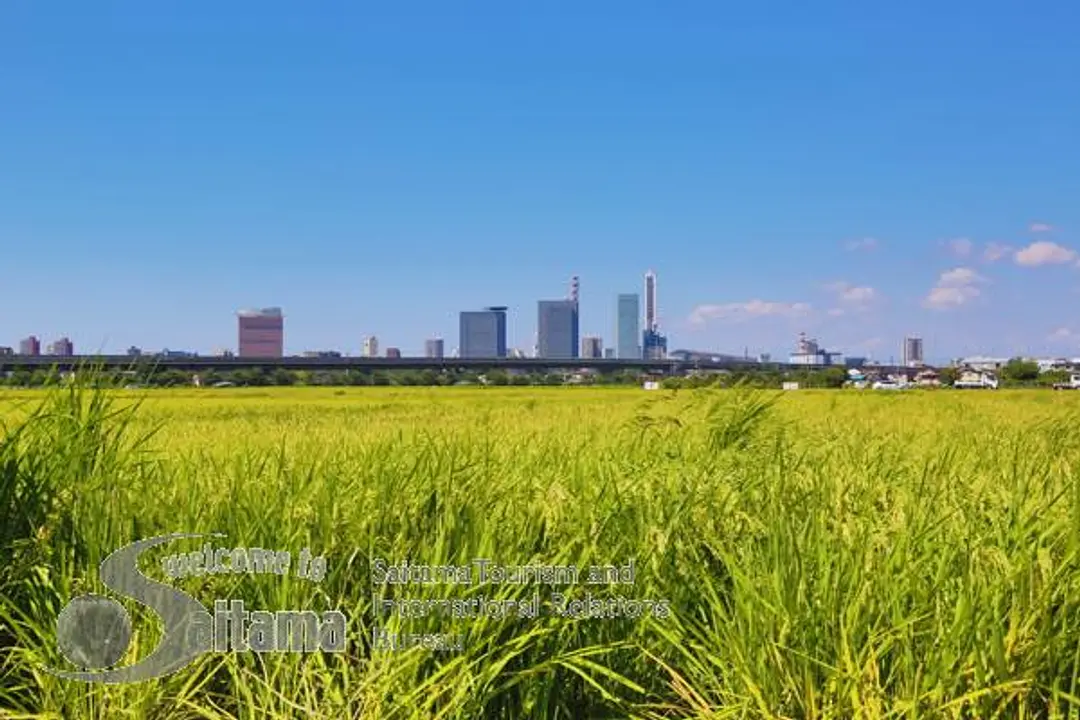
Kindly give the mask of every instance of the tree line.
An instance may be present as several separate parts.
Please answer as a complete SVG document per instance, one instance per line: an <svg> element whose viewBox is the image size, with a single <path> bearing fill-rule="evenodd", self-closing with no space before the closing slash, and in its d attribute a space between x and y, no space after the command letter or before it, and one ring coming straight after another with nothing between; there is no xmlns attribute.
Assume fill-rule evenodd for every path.
<svg viewBox="0 0 1080 720"><path fill-rule="evenodd" d="M249 387L268 386L445 386L465 384L481 384L497 386L547 386L571 384L639 386L649 376L634 370L578 375L561 372L543 373L513 373L500 369L483 372L453 369L389 370L299 370L254 368L233 370L193 372L162 368L142 368L134 371L94 371L94 375L103 383L120 386L161 387L191 386L196 375L201 386L229 385ZM662 386L670 388L725 387L737 385L775 390L785 382L797 382L801 388L842 388L848 383L847 370L838 367L785 370L770 368L743 368L723 373L703 372L661 379ZM998 374L1003 387L1047 387L1068 381L1070 372L1065 370L1041 372L1037 363L1016 358L1008 362ZM58 381L62 375L54 369L15 369L0 377L0 383L16 387L41 387ZM951 386L959 377L960 369L948 367L940 371L941 385Z"/></svg>

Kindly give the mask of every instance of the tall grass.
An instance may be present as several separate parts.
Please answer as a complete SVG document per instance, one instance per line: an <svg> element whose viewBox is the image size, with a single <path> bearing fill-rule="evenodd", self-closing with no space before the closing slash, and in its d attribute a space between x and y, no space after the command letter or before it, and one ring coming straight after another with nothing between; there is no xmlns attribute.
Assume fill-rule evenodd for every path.
<svg viewBox="0 0 1080 720"><path fill-rule="evenodd" d="M0 443L1 520L0 705L5 717L102 718L933 718L1080 718L1080 432L1071 398L1044 399L1023 393L888 396L841 393L766 394L747 390L646 393L623 390L529 389L178 391L141 397L75 385L43 395L7 393L0 402L33 404L0 412L11 420ZM341 608L351 619L349 653L296 655L213 654L162 680L122 686L84 685L56 679L39 666L65 667L55 648L55 618L69 598L86 591L102 592L95 570L106 554L132 540L170 532L224 532L224 545L325 553L330 573L320 585L294 578L207 576L175 581L198 599L242 598L249 609ZM667 599L672 615L661 619L393 619L379 615L378 600L393 594L370 582L376 557L437 565L486 557L510 564L622 564L634 558L639 572L633 587L579 586L570 594ZM465 633L462 653L371 651L371 630L377 625L392 631ZM529 597L531 586L454 587L442 585L392 591L416 598ZM152 617L131 605L136 632L126 665L149 653L160 633Z"/></svg>

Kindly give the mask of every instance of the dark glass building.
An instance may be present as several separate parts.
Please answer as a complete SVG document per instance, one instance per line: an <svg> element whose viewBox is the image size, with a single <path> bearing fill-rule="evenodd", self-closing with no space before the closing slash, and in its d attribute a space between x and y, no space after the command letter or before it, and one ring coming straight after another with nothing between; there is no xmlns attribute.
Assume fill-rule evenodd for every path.
<svg viewBox="0 0 1080 720"><path fill-rule="evenodd" d="M502 358L507 357L506 306L490 306L481 311L466 311L460 313L459 358Z"/></svg>
<svg viewBox="0 0 1080 720"><path fill-rule="evenodd" d="M667 352L667 337L654 330L646 330L643 334L643 354L645 359L664 359Z"/></svg>
<svg viewBox="0 0 1080 720"><path fill-rule="evenodd" d="M579 315L578 302L571 300L554 300L538 302L538 357L545 358L560 359L579 358Z"/></svg>

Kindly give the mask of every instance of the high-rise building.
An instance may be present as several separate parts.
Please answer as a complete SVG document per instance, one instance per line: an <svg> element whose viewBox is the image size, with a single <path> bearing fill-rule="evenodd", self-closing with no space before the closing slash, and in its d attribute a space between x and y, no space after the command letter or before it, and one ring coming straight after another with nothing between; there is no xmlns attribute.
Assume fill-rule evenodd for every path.
<svg viewBox="0 0 1080 720"><path fill-rule="evenodd" d="M280 308L273 307L256 310L241 310L238 314L238 355L242 358L279 358L283 356L283 315Z"/></svg>
<svg viewBox="0 0 1080 720"><path fill-rule="evenodd" d="M459 358L501 358L507 356L506 306L490 306L480 311L465 311L460 313L459 324Z"/></svg>
<svg viewBox="0 0 1080 720"><path fill-rule="evenodd" d="M40 340L35 336L30 336L20 341L19 346L19 354L26 356L39 356L41 353L41 349Z"/></svg>
<svg viewBox="0 0 1080 720"><path fill-rule="evenodd" d="M651 270L646 273L644 287L645 317L644 331L654 331L658 331L657 292L656 274Z"/></svg>
<svg viewBox="0 0 1080 720"><path fill-rule="evenodd" d="M906 337L904 341L903 354L903 363L905 367L912 367L924 365L923 347L923 339L916 337Z"/></svg>
<svg viewBox="0 0 1080 720"><path fill-rule="evenodd" d="M616 352L618 359L638 359L642 358L640 323L641 314L640 299L637 294L619 294L617 301Z"/></svg>
<svg viewBox="0 0 1080 720"><path fill-rule="evenodd" d="M73 345L67 337L63 337L48 346L47 351L47 355L69 357L74 355L74 350Z"/></svg>
<svg viewBox="0 0 1080 720"><path fill-rule="evenodd" d="M425 341L425 358L444 358L444 342L442 338L432 338Z"/></svg>
<svg viewBox="0 0 1080 720"><path fill-rule="evenodd" d="M595 336L587 336L582 338L581 343L581 358L600 359L603 357L603 347L602 338Z"/></svg>
<svg viewBox="0 0 1080 720"><path fill-rule="evenodd" d="M366 357L373 358L378 357L378 341L376 336L369 336L364 339L363 346L363 355Z"/></svg>
<svg viewBox="0 0 1080 720"><path fill-rule="evenodd" d="M577 358L579 346L579 321L578 302L571 300L555 300L551 301L538 301L538 357L544 358L561 359Z"/></svg>
<svg viewBox="0 0 1080 720"><path fill-rule="evenodd" d="M667 353L667 338L655 330L645 330L643 334L643 358L652 360L665 358Z"/></svg>
<svg viewBox="0 0 1080 720"><path fill-rule="evenodd" d="M402 357L400 349L395 347L388 347L386 351L386 357L389 359L399 359Z"/></svg>
<svg viewBox="0 0 1080 720"><path fill-rule="evenodd" d="M667 352L667 338L659 332L658 318L657 283L656 274L651 270L645 274L644 291L645 312L644 323L644 329L642 335L642 356L646 359L663 359Z"/></svg>

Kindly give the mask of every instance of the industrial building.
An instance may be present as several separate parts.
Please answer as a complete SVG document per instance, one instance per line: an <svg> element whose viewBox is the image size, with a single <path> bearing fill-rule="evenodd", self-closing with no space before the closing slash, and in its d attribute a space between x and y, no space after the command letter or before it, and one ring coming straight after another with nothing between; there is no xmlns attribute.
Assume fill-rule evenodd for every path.
<svg viewBox="0 0 1080 720"><path fill-rule="evenodd" d="M843 354L838 352L830 352L821 347L816 339L808 338L805 333L800 333L795 352L789 356L789 365L824 366L845 366Z"/></svg>

